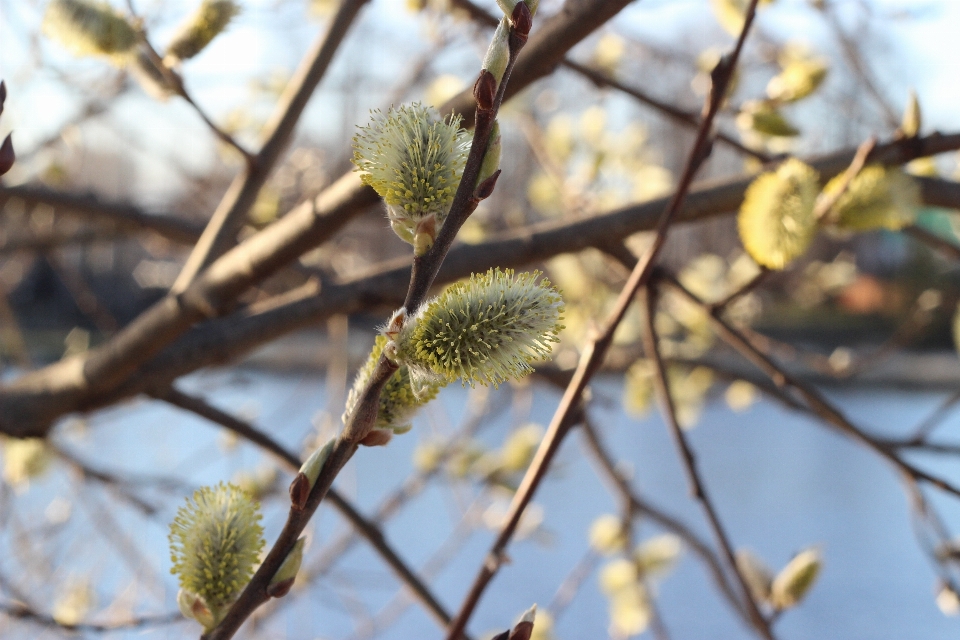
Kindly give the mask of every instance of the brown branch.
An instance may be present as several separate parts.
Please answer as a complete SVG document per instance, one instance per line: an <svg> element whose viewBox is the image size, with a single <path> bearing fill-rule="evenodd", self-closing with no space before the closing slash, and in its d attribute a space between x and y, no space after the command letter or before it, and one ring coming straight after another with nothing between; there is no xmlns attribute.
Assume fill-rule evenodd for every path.
<svg viewBox="0 0 960 640"><path fill-rule="evenodd" d="M58 213L80 215L114 223L118 228L131 231L146 230L152 231L174 242L193 245L200 236L203 228L192 222L169 214L149 213L133 205L119 203L107 202L92 194L77 194L60 191L37 185L0 186L0 200L18 198L28 205L46 204L56 209Z"/></svg>
<svg viewBox="0 0 960 640"><path fill-rule="evenodd" d="M612 341L614 331L622 320L637 290L646 284L652 273L653 266L665 242L670 225L681 206L697 171L709 154L711 145L709 134L714 119L719 109L754 16L757 0L752 0L747 10L744 27L732 53L722 59L712 74L713 88L704 106L702 122L675 194L660 216L654 241L629 277L601 331L586 344L573 377L556 410L549 427L514 497L507 519L484 561L447 636L448 640L458 640L486 588L504 562L506 551L522 515L546 473L552 460L580 410L583 390L599 368Z"/></svg>
<svg viewBox="0 0 960 640"><path fill-rule="evenodd" d="M738 568L732 545L713 504L698 470L696 459L679 423L665 368L660 353L655 323L655 316L657 305L656 289L648 285L646 292L644 311L644 340L645 350L654 365L654 385L665 418L678 451L690 488L690 492L702 507L729 569L735 574L741 590L741 598L746 604L746 609L750 622L761 635L769 640L774 637L769 621L761 612L746 579Z"/></svg>
<svg viewBox="0 0 960 640"><path fill-rule="evenodd" d="M429 611L443 628L450 623L450 615L430 589L403 560L387 541L380 527L374 522L367 519L340 493L331 487L327 496L332 505L375 550L422 605ZM174 406L204 418L227 429L271 453L293 473L297 473L302 463L299 457L272 438L252 425L212 406L204 400L190 395L171 387L157 393L153 396Z"/></svg>
<svg viewBox="0 0 960 640"><path fill-rule="evenodd" d="M310 98L325 75L336 52L361 9L370 0L342 0L326 31L304 57L298 69L288 83L265 127L263 144L256 156L252 158L245 171L236 177L221 200L172 289L174 293L184 292L200 273L235 245L237 235L258 195L288 142Z"/></svg>

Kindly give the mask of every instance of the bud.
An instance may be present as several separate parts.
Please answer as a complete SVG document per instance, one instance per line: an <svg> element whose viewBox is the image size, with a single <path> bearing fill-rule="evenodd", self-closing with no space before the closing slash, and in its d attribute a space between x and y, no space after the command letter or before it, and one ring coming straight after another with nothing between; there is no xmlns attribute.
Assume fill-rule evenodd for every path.
<svg viewBox="0 0 960 640"><path fill-rule="evenodd" d="M8 172L12 167L16 158L12 142L12 133L6 136L0 148L0 176L1 176Z"/></svg>
<svg viewBox="0 0 960 640"><path fill-rule="evenodd" d="M645 576L662 575L668 573L675 565L682 551L682 542L678 536L669 533L656 536L645 541L637 546L632 555L640 572Z"/></svg>
<svg viewBox="0 0 960 640"><path fill-rule="evenodd" d="M0 115L2 115L4 105L7 94L6 86L4 81L0 80Z"/></svg>
<svg viewBox="0 0 960 640"><path fill-rule="evenodd" d="M753 131L764 136L777 137L796 137L800 132L781 113L776 105L769 101L750 100L744 103L736 119L737 126L742 129Z"/></svg>
<svg viewBox="0 0 960 640"><path fill-rule="evenodd" d="M477 102L478 108L484 111L488 111L493 108L496 97L497 89L497 80L492 73L484 69L482 69L473 88L473 94Z"/></svg>
<svg viewBox="0 0 960 640"><path fill-rule="evenodd" d="M787 61L780 62L783 66L781 72L770 80L766 89L767 94L772 100L780 102L793 102L806 97L816 91L828 74L829 68L827 61L823 59L806 57L802 58L798 57Z"/></svg>
<svg viewBox="0 0 960 640"><path fill-rule="evenodd" d="M392 438L393 432L389 430L375 428L360 440L359 444L365 446L371 447L380 446L386 446Z"/></svg>
<svg viewBox="0 0 960 640"><path fill-rule="evenodd" d="M506 16L512 15L518 2L515 0L497 0L498 5ZM539 6L540 0L526 0L526 4L532 17L535 15Z"/></svg>
<svg viewBox="0 0 960 640"><path fill-rule="evenodd" d="M495 174L499 170L502 151L501 136L499 122L495 120L488 139L488 145L478 174L477 183L478 187Z"/></svg>
<svg viewBox="0 0 960 640"><path fill-rule="evenodd" d="M326 461L335 444L335 439L331 439L322 447L315 450L303 464L290 486L289 491L293 507L299 510L303 509Z"/></svg>
<svg viewBox="0 0 960 640"><path fill-rule="evenodd" d="M511 15L511 21L513 25L513 32L525 42L532 27L532 13L529 6L524 2L518 2Z"/></svg>
<svg viewBox="0 0 960 640"><path fill-rule="evenodd" d="M234 485L221 483L215 487L204 487L196 491L179 510L170 528L169 540L173 565L171 573L178 575L181 589L200 598L210 614L211 624L204 626L209 629L220 621L244 586L248 583L264 543L258 505L244 492ZM184 596L188 610L203 613L195 601L187 601L190 596Z"/></svg>
<svg viewBox="0 0 960 640"><path fill-rule="evenodd" d="M898 168L871 165L862 169L850 182L847 188L834 205L830 219L841 229L860 231L879 229L898 230L913 223L917 215L921 202L920 188L916 181ZM834 193L840 188L842 177L837 176L824 187L824 194Z"/></svg>
<svg viewBox="0 0 960 640"><path fill-rule="evenodd" d="M735 559L737 569L749 588L755 602L769 602L773 577L772 573L765 563L748 550L742 549L736 552Z"/></svg>
<svg viewBox="0 0 960 640"><path fill-rule="evenodd" d="M509 634L509 640L530 640L533 633L536 616L537 607L535 603L530 609L523 613L520 619Z"/></svg>
<svg viewBox="0 0 960 640"><path fill-rule="evenodd" d="M293 585L302 563L305 538L301 537L295 543L293 547L271 580L267 588L267 592L270 597L278 598L284 596L289 592Z"/></svg>
<svg viewBox="0 0 960 640"><path fill-rule="evenodd" d="M590 546L596 551L604 555L609 555L622 551L627 543L627 537L623 527L622 519L612 514L605 514L597 518L592 524L589 530L589 538Z"/></svg>
<svg viewBox="0 0 960 640"><path fill-rule="evenodd" d="M406 366L401 366L386 383L380 395L378 414L374 426L375 430L384 430L400 435L409 431L412 426L410 422L418 409L434 398L443 385L437 379L415 390L412 385L409 371ZM376 367L378 359L383 351L393 352L396 348L396 344L382 335L376 338L374 347L367 361L358 372L347 398L343 422L348 423L359 399L360 394L367 384ZM371 446L386 444L381 436L371 436ZM395 325L391 322L387 329Z"/></svg>
<svg viewBox="0 0 960 640"><path fill-rule="evenodd" d="M415 103L384 112L374 111L371 124L360 129L353 141L354 152L353 161L360 172L362 181L376 190L385 201L391 226L400 238L411 244L415 243L419 223L430 216L435 218L434 229L438 230L445 220L463 172L470 142L466 132L459 127L460 119L457 115L442 120L434 110ZM428 233L421 226L420 233Z"/></svg>
<svg viewBox="0 0 960 640"><path fill-rule="evenodd" d="M909 100L906 108L904 112L900 129L903 135L908 138L915 138L919 133L921 128L922 122L921 110L916 92L911 89Z"/></svg>
<svg viewBox="0 0 960 640"><path fill-rule="evenodd" d="M745 249L757 263L771 269L781 269L806 251L815 236L818 222L815 217L814 210L819 189L819 177L816 171L799 160L790 159L779 166L775 172L764 173L757 177L747 190L738 215L738 230Z"/></svg>
<svg viewBox="0 0 960 640"><path fill-rule="evenodd" d="M58 41L76 55L98 55L107 56L119 63L125 61L128 55L134 51L138 40L137 31L124 16L116 11L108 3L92 0L53 0L48 4L43 21L43 30L46 35Z"/></svg>
<svg viewBox="0 0 960 640"><path fill-rule="evenodd" d="M771 601L775 608L782 610L793 607L806 595L814 583L822 565L822 561L819 552L814 549L807 549L795 556L780 572L773 581L771 589Z"/></svg>
<svg viewBox="0 0 960 640"><path fill-rule="evenodd" d="M193 57L200 53L215 37L224 31L231 21L240 11L240 7L232 0L202 0L200 7L187 21L182 24L168 46L166 56L174 64Z"/></svg>
<svg viewBox="0 0 960 640"><path fill-rule="evenodd" d="M324 446L317 449L311 455L303 464L300 469L300 473L304 474L310 482L311 490L318 478L323 466L333 449L335 444L335 439L330 439Z"/></svg>
<svg viewBox="0 0 960 640"><path fill-rule="evenodd" d="M484 275L472 274L470 279L450 286L439 296L423 305L415 317L407 322L398 339L398 359L410 368L416 389L418 379L448 381L459 379L465 384L498 385L507 379L517 379L532 371L529 363L547 357L563 326L560 322L564 307L560 295L545 278L537 282L538 272L515 275L512 270L489 269Z"/></svg>
<svg viewBox="0 0 960 640"><path fill-rule="evenodd" d="M206 629L210 629L214 627L216 623L213 615L200 596L191 593L182 588L178 591L177 600L178 607L183 616L195 620Z"/></svg>
<svg viewBox="0 0 960 640"><path fill-rule="evenodd" d="M31 479L37 478L46 472L50 464L52 456L45 440L41 438L11 438L3 440L2 455L2 480L15 487L21 488L26 487Z"/></svg>
<svg viewBox="0 0 960 640"><path fill-rule="evenodd" d="M176 89L170 85L167 77L150 56L141 48L133 59L132 63L128 66L128 70L136 79L147 94L156 99L162 101L177 93ZM173 70L167 68L167 73L176 74Z"/></svg>
<svg viewBox="0 0 960 640"><path fill-rule="evenodd" d="M509 39L509 25L506 18L500 20L491 41L482 64L482 69L487 71L494 77L497 86L501 82L510 58Z"/></svg>

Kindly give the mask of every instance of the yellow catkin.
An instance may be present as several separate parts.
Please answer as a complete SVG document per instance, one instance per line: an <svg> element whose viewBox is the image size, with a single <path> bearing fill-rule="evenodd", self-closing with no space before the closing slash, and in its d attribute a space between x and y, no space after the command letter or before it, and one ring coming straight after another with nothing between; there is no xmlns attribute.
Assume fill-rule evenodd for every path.
<svg viewBox="0 0 960 640"><path fill-rule="evenodd" d="M738 226L739 234L746 250L757 263L771 269L781 269L806 251L815 235L817 227L814 211L818 190L818 173L809 166L796 159L790 159L782 164L775 172L761 174L748 188L738 216Z"/></svg>

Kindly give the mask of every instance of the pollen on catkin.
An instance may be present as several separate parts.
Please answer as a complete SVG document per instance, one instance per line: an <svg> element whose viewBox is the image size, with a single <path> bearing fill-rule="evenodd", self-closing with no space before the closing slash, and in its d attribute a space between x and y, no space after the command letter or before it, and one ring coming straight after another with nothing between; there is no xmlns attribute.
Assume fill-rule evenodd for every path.
<svg viewBox="0 0 960 640"><path fill-rule="evenodd" d="M529 363L547 358L558 339L564 307L560 294L545 278L537 281L540 272L514 274L513 270L490 269L484 274L473 274L468 280L457 283L423 306L413 319L407 321L398 339L398 359L409 366L415 375L431 375L448 382L460 378L464 384L498 385L503 381L520 378L533 370Z"/></svg>
<svg viewBox="0 0 960 640"><path fill-rule="evenodd" d="M224 31L230 22L240 11L240 7L232 0L203 0L195 13L186 21L182 24L168 46L165 54L174 62L188 59L197 55L218 35Z"/></svg>
<svg viewBox="0 0 960 640"><path fill-rule="evenodd" d="M360 128L353 140L353 162L361 173L361 180L373 188L385 200L391 225L399 237L410 244L414 244L418 224L433 215L438 230L446 217L462 175L469 149L469 136L460 126L460 116L440 117L439 112L414 102L386 112L373 111L370 125Z"/></svg>
<svg viewBox="0 0 960 640"><path fill-rule="evenodd" d="M445 383L439 380L429 380L414 392L411 382L410 372L407 366L402 365L393 375L381 392L378 414L373 428L389 430L398 435L410 430L412 419L418 409L436 397L439 390ZM375 369L380 356L388 341L386 336L378 335L369 358L357 374L352 387L348 394L343 421L347 422L354 410L362 391L366 386Z"/></svg>
<svg viewBox="0 0 960 640"><path fill-rule="evenodd" d="M180 586L187 592L200 596L212 615L215 624L219 622L229 606L251 578L264 542L258 504L246 493L233 484L221 483L214 487L204 487L196 491L179 510L170 527L169 540L173 565L171 572L179 577Z"/></svg>
<svg viewBox="0 0 960 640"><path fill-rule="evenodd" d="M48 5L44 16L42 29L46 35L58 41L76 55L96 55L107 56L117 63L125 62L128 55L134 51L138 38L136 30L126 18L105 2L90 0L52 0Z"/></svg>

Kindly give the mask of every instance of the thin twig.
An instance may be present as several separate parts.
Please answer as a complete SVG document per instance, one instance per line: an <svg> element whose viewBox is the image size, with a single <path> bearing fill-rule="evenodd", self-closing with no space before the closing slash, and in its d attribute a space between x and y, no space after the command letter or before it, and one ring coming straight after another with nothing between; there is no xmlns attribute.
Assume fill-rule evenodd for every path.
<svg viewBox="0 0 960 640"><path fill-rule="evenodd" d="M689 483L692 496L699 502L705 513L710 526L730 570L734 573L741 588L741 596L746 605L746 609L752 624L761 635L769 640L774 637L769 621L761 612L748 583L738 567L733 548L698 470L695 456L680 426L665 369L660 353L655 323L655 316L657 305L657 297L655 287L647 286L644 310L644 331L643 335L646 354L654 364L654 385L667 423L676 446Z"/></svg>

